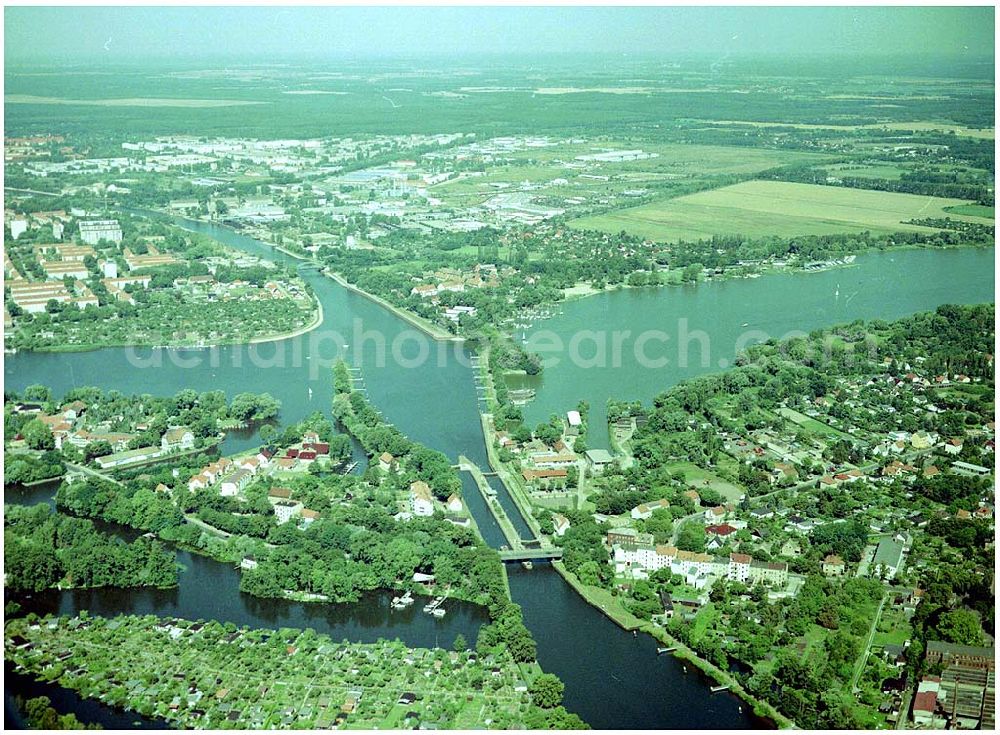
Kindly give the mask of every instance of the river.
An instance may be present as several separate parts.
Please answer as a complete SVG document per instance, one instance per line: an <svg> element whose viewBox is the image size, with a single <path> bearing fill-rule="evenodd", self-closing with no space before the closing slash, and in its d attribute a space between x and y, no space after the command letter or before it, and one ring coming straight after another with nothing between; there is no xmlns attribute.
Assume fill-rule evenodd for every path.
<svg viewBox="0 0 1000 735"><path fill-rule="evenodd" d="M280 420L291 423L314 411L328 411L333 396L329 366L341 355L360 368L368 398L405 434L456 459L461 453L485 469L488 464L480 422L475 373L469 366L469 354L461 344L429 342L407 323L365 297L307 270L302 274L324 306L325 323L311 333L278 342L197 350L107 349L83 353L21 353L7 358L4 375L8 389L19 390L35 382L50 386L57 396L75 386L94 385L127 393L173 394L181 389L269 392L282 401ZM744 728L765 726L728 694L711 695L700 675L685 673L682 663L670 656L657 656L652 638L627 634L578 596L550 567L540 563L531 573L511 567L511 590L538 642L538 662L566 682L566 705L596 728ZM871 289L888 287L878 266L860 258L850 282L843 271L805 275L781 274L755 280L705 284L696 288L612 293L566 304L564 316L591 309L589 325L643 324L645 309L661 308L670 300L672 313L697 315L698 329L716 329L720 345L731 337L732 323L757 322L778 336L793 328L812 327L859 316L890 317L952 301L992 300L992 253L973 251L938 252L937 271L921 271L932 265L925 251L899 251L892 262L918 282L900 282L891 290L898 298L907 287L926 293L919 283L940 280L945 259L976 260L968 269L969 286L896 305L886 293L883 313L865 298L870 313L805 310L795 299L778 296L784 288L793 289L805 302L834 278L845 298L857 299L864 286L859 274L872 278ZM66 613L81 609L107 613L137 611L194 618L213 618L262 627L306 625L359 641L391 636L428 645L430 632L416 629L427 615L398 627L401 620L373 614L371 602L356 612L345 606L264 601L240 595L236 571L200 557L181 554L186 568L179 590L164 592L91 591L58 594L58 609ZM598 392L627 398L651 395L685 376L667 372L612 382L566 379L557 366L547 373L533 412L562 412L584 397L592 403L591 426L600 426L604 408ZM236 248L281 262L299 262L235 231L205 223L179 220L183 225ZM504 538L467 473L462 473L465 498L488 544L498 548ZM247 431L226 438L224 453L249 447L260 441ZM526 524L500 484L499 498L520 531L526 533ZM571 319L560 326L574 329Z"/></svg>

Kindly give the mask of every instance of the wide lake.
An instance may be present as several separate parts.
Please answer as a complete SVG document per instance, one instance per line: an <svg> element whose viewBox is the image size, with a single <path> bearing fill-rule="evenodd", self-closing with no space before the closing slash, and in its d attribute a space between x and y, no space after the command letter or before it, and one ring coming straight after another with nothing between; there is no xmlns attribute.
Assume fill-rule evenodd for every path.
<svg viewBox="0 0 1000 735"><path fill-rule="evenodd" d="M994 301L994 248L974 249L911 249L860 254L851 266L818 272L772 273L754 279L720 280L693 285L653 289L631 288L616 290L566 302L558 314L532 325L525 333L525 346L552 361L538 377L519 376L509 381L514 386L536 388L536 398L523 409L530 426L574 408L582 398L590 403L588 446L605 448L609 446L606 415L607 399L651 401L654 396L685 379L731 366L738 351L751 344L859 319L893 319L948 303L978 303Z"/></svg>

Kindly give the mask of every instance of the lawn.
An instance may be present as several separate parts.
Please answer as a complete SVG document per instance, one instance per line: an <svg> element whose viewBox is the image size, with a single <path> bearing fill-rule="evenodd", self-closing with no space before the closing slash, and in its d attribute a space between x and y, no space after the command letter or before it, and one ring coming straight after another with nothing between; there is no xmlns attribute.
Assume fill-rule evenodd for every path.
<svg viewBox="0 0 1000 735"><path fill-rule="evenodd" d="M779 408L778 411L782 416L797 424L807 431L818 434L850 439L850 435L836 429L822 422L807 416L793 409L787 408Z"/></svg>
<svg viewBox="0 0 1000 735"><path fill-rule="evenodd" d="M722 478L709 470L700 467L690 462L679 462L668 465L669 472L683 471L687 483L693 485L697 490L707 486L718 492L729 502L735 502L746 493L745 489Z"/></svg>
<svg viewBox="0 0 1000 735"><path fill-rule="evenodd" d="M915 218L945 217L986 224L991 222L985 218L948 213L944 208L965 205L962 200L837 187L770 181L751 181L730 186L571 221L572 227L613 232L624 230L639 236L662 241L697 240L724 234L751 236L791 236L843 233L910 231L932 231L928 228L902 223Z"/></svg>

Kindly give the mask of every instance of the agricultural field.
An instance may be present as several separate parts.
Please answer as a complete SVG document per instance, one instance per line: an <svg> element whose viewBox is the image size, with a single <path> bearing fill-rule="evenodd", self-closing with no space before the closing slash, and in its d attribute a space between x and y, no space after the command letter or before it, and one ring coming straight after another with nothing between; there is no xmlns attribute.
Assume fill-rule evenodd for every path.
<svg viewBox="0 0 1000 735"><path fill-rule="evenodd" d="M590 141L570 140L546 146L511 152L505 164L490 166L483 174L467 175L429 187L434 196L451 206L475 206L502 192L529 190L539 195L572 200L577 197L589 202L671 182L693 181L721 175L747 175L779 166L820 164L829 159L826 155L807 152L728 146L672 144L626 143L619 141ZM623 161L597 160L578 160L579 156L592 156L624 150L640 150L649 157Z"/></svg>
<svg viewBox="0 0 1000 735"><path fill-rule="evenodd" d="M890 130L906 132L951 132L958 136L987 140L993 140L995 135L994 128L973 128L950 122L917 121L913 122L890 122L860 125L814 124L787 122L768 122L737 120L703 120L714 125L743 125L757 127L783 127L810 130L838 130L849 131L872 130ZM842 99L860 99L857 97L843 96ZM909 97L911 101L917 97Z"/></svg>
<svg viewBox="0 0 1000 735"><path fill-rule="evenodd" d="M113 107L162 107L207 108L268 104L260 101L215 99L149 98L91 99L74 99L25 95L9 95L4 98L6 104L67 105Z"/></svg>
<svg viewBox="0 0 1000 735"><path fill-rule="evenodd" d="M610 232L622 231L658 241L699 240L717 235L774 236L822 235L844 233L909 231L932 232L930 228L902 223L915 218L950 218L990 225L987 218L950 213L946 208L967 205L963 200L775 181L751 181L591 217L578 218L570 223L572 227Z"/></svg>
<svg viewBox="0 0 1000 735"><path fill-rule="evenodd" d="M952 215L956 215L971 216L991 219L995 219L995 207L978 204L966 204L950 207L946 207L945 211Z"/></svg>

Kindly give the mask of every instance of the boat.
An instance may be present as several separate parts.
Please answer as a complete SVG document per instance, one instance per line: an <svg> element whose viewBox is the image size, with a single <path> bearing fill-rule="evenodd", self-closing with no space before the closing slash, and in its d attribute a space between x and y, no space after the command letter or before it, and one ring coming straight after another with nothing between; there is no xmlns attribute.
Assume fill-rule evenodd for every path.
<svg viewBox="0 0 1000 735"><path fill-rule="evenodd" d="M308 389L308 394L310 399L312 398L313 392L310 386Z"/></svg>
<svg viewBox="0 0 1000 735"><path fill-rule="evenodd" d="M745 322L741 324L741 327L745 327L749 326L749 323Z"/></svg>
<svg viewBox="0 0 1000 735"><path fill-rule="evenodd" d="M431 614L438 618L443 617L446 613L445 608L438 607L433 610Z"/></svg>
<svg viewBox="0 0 1000 735"><path fill-rule="evenodd" d="M533 567L532 561L528 560L523 560L522 563L523 568L527 570L531 570Z"/></svg>

